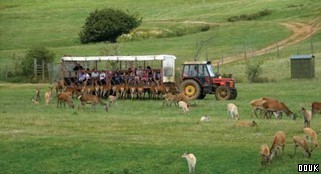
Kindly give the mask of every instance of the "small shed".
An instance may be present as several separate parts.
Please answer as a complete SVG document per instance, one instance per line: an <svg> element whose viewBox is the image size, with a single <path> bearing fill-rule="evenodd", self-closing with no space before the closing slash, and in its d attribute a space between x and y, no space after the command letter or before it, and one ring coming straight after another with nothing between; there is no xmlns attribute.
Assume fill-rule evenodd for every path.
<svg viewBox="0 0 321 174"><path fill-rule="evenodd" d="M315 56L313 55L295 55L290 58L291 62L291 78L294 79L310 78L314 78L315 76L315 59L314 61Z"/></svg>

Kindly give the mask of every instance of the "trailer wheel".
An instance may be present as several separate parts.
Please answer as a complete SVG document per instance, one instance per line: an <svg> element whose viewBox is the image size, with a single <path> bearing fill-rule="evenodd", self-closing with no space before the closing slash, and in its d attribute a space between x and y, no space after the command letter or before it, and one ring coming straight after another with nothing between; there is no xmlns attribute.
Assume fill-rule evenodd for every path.
<svg viewBox="0 0 321 174"><path fill-rule="evenodd" d="M230 99L231 95L231 92L229 88L225 86L221 86L217 87L217 88L215 92L215 96L217 100L226 100Z"/></svg>
<svg viewBox="0 0 321 174"><path fill-rule="evenodd" d="M201 90L200 86L196 81L192 80L187 80L183 81L180 87L180 91L183 92L184 96L191 100L196 99L200 96L201 92Z"/></svg>

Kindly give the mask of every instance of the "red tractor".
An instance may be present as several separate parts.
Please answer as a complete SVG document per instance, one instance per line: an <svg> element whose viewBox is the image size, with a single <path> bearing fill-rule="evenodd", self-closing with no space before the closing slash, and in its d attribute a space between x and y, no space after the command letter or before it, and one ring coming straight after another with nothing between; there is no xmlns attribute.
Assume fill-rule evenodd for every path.
<svg viewBox="0 0 321 174"><path fill-rule="evenodd" d="M192 99L201 99L205 98L206 94L215 94L216 100L226 100L235 99L237 96L237 90L235 87L235 79L231 78L222 78L214 73L212 66L210 61L194 61L190 62L185 62L183 65L182 82L180 86L180 90L187 98Z"/></svg>

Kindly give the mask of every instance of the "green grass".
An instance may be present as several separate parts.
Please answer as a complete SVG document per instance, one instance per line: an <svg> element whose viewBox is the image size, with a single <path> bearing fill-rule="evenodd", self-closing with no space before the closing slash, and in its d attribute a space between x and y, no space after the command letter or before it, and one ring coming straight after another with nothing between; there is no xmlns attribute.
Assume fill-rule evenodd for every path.
<svg viewBox="0 0 321 174"><path fill-rule="evenodd" d="M312 157L308 159L303 157L301 150L293 157L293 147L291 139L293 135L303 135L303 120L301 116L295 121L285 117L281 120L269 120L255 119L260 125L256 128L235 128L235 122L226 118L226 104L231 101L216 101L213 96L207 96L204 100L196 101L198 106L193 108L190 115L184 115L176 108L162 108L162 101L136 101L122 100L107 113L99 106L96 111L80 111L68 109L57 109L55 101L49 106L45 106L43 101L38 105L31 104L30 100L36 87L40 87L42 96L48 88L48 84L22 85L0 83L0 173L93 173L124 174L142 173L146 174L159 173L188 173L186 160L179 156L186 151L194 153L197 158L196 172L200 174L221 173L295 173L299 163L321 163L321 154L320 149L314 151ZM268 1L246 0L235 1L231 0L202 1L186 0L157 0L153 1L139 0L96 1L86 0L64 1L27 0L2 1L0 3L0 69L2 74L5 66L11 66L13 57L24 57L26 50L35 45L44 45L57 54L55 60L58 63L63 55L85 56L100 55L102 50L110 44L104 43L81 45L78 39L78 34L87 16L97 8L112 7L139 13L143 18L142 26L137 29L145 31L157 29L176 31L187 31L185 35L178 37L150 38L119 43L121 55L171 54L178 56L176 68L183 62L192 59L195 53L196 42L213 38L203 49L200 55L201 60L207 58L215 62L222 57L233 55L243 55L245 45L248 52L259 49L290 36L292 31L279 24L283 22L299 22L306 23L321 16L321 5L318 0L272 0ZM242 120L252 120L249 102L253 99L265 96L274 97L286 103L292 111L297 113L301 106L309 108L311 101L320 101L321 49L321 32L317 32L313 37L295 45L282 49L278 59L275 53L254 57L264 60L262 76L277 82L257 84L237 83L238 97L234 102L238 105ZM311 80L290 80L289 57L294 54L309 54L311 38L314 42L316 61L316 78ZM275 157L271 166L265 168L260 166L259 148L262 143L271 144L273 136L279 130L284 130L287 135L287 143L284 156ZM232 73L238 82L246 82L244 60L221 66L221 73ZM255 21L227 22L228 17L253 14L265 9L272 9L272 14ZM207 23L212 26L209 31L196 33L194 21ZM321 120L320 115L316 115L311 125L320 136ZM207 113L213 120L209 123L199 123L199 118ZM189 26L186 21L194 23Z"/></svg>
<svg viewBox="0 0 321 174"><path fill-rule="evenodd" d="M176 107L162 108L162 101L140 101L120 100L117 106L112 106L107 114L102 107L97 107L95 112L91 110L81 111L64 108L60 109L56 108L56 98L50 106L45 106L44 102L38 105L33 104L28 100L34 93L35 88L40 87L42 96L48 85L25 85L1 84L0 89L1 101L0 108L0 166L2 173L156 173L187 173L188 168L185 160L179 156L186 151L194 153L198 160L196 169L197 173L295 173L299 163L320 163L321 154L320 149L315 150L311 158L304 158L301 148L293 158L293 150L292 135L303 135L303 119L299 114L298 119L294 121L285 116L282 120L270 119L272 120L254 119L260 125L256 128L239 128L235 127L236 122L227 118L226 111L226 103L232 102L238 105L242 120L251 120L251 109L249 103L252 99L264 96L274 97L286 103L291 110L297 114L300 107L310 108L310 102L320 99L320 89L317 85L321 82L308 80L296 81L289 80L281 83L249 84L242 83L237 85L239 95L236 101L216 101L213 95L209 95L203 100L195 101L198 106L191 108L191 115L184 115ZM287 143L284 156L277 156L270 167L261 167L259 152L260 145L264 143L271 145L273 135L279 130L285 130L287 137ZM321 115L316 115L312 121L311 127L320 134L321 122ZM203 115L209 115L213 120L208 123L200 123L199 118ZM74 99L77 107L79 102Z"/></svg>

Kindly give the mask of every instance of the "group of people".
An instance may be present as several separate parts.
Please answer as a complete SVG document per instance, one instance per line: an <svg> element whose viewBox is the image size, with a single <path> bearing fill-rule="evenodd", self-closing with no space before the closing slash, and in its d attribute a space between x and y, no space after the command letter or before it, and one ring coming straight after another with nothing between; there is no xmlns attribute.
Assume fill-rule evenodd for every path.
<svg viewBox="0 0 321 174"><path fill-rule="evenodd" d="M133 70L130 68L127 70L99 70L95 69L89 70L89 68L85 69L79 64L77 64L73 69L76 73L77 83L78 85L83 84L89 85L90 84L96 84L100 85L111 84L111 85L122 84L126 83L135 85L140 84L148 85L152 82L155 82L161 79L161 75L159 70L154 70L149 66L147 66L145 70L141 65Z"/></svg>

